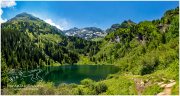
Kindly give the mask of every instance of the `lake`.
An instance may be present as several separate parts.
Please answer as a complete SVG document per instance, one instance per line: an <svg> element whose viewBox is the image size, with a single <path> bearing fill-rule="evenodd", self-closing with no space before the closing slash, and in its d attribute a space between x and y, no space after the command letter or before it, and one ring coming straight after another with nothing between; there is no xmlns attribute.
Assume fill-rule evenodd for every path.
<svg viewBox="0 0 180 96"><path fill-rule="evenodd" d="M26 84L34 84L39 80L52 82L56 85L58 85L62 83L75 83L79 84L81 80L86 79L84 78L89 78L93 80L97 81L105 79L108 75L109 74L113 74L118 72L119 70L119 68L115 66L111 65L65 65L63 66L51 66L38 69L26 71L22 71L14 72L14 73L9 75L9 80L10 78L11 82L15 82L18 84L22 83L23 82Z"/></svg>

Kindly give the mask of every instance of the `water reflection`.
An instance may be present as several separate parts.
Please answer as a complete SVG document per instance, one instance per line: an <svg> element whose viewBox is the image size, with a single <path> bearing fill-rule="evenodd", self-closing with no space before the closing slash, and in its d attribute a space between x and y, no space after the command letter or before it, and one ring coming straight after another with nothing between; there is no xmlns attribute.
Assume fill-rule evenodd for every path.
<svg viewBox="0 0 180 96"><path fill-rule="evenodd" d="M37 69L33 70L25 71L19 71L9 75L9 80L10 78L11 82L16 82L20 84L21 82L25 82L27 84L34 84L38 81L40 80L52 82L56 85L58 85L61 83L80 83L80 81L86 78L88 78L92 79L96 81L106 78L108 74L112 74L118 72L119 69L117 67L110 65L67 65L65 66L51 66Z"/></svg>

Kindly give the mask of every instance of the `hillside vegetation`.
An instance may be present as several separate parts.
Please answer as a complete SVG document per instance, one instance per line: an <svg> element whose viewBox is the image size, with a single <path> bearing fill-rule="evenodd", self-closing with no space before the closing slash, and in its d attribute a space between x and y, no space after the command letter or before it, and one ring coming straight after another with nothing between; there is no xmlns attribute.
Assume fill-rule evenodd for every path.
<svg viewBox="0 0 180 96"><path fill-rule="evenodd" d="M108 95L112 94L130 94L132 95L137 94L154 95L163 91L167 87L161 87L162 84L170 84L175 82L175 86L171 87L171 94L179 94L179 46L179 7L174 9L166 11L164 15L161 19L150 21L143 21L137 24L129 20L125 21L121 24L116 26L116 28L110 29L104 39L89 41L76 37L67 37L62 34L60 30L29 14L23 13L18 15L2 25L2 54L1 58L2 62L2 81L1 81L3 90L1 94L19 94L23 95L28 94L37 94L41 95L60 94L60 95L71 94L81 95L94 94ZM7 87L8 82L8 78L7 74L9 70L22 70L33 69L39 67L51 65L56 63L60 65L65 64L110 64L118 66L120 69L118 73L109 75L105 80L99 81L97 82L90 79L85 79L81 81L81 84L62 84L56 87L50 82L45 82L41 81L37 82L36 86L41 86L34 90L27 89L36 85L28 85L20 90L18 91Z"/></svg>

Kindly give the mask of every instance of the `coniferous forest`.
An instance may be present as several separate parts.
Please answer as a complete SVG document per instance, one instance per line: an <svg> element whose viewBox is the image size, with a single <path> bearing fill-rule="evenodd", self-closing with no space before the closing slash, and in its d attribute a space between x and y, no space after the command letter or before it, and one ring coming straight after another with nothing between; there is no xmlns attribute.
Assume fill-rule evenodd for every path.
<svg viewBox="0 0 180 96"><path fill-rule="evenodd" d="M179 94L179 7L174 8L176 9L167 10L164 14L162 18L150 21L143 21L136 23L130 20L126 20L113 28L108 29L107 35L103 38L98 40L87 40L79 37L67 36L59 29L54 26L52 26L39 18L25 12L17 15L6 22L1 24L1 94L11 95L15 94L22 95L71 95L155 95L159 94L170 95L170 94L177 95ZM51 66L78 65L114 65L119 68L118 72L114 74L109 74L105 79L98 81L93 80L89 78L84 79L78 84L71 83L69 84L63 83L57 86L52 82L39 81L34 84L25 84L26 86L20 88L20 90L7 86L12 83L9 79L9 72L20 70L31 70L39 68ZM164 93L169 83L171 93ZM41 86L34 90L27 89L34 86Z"/></svg>

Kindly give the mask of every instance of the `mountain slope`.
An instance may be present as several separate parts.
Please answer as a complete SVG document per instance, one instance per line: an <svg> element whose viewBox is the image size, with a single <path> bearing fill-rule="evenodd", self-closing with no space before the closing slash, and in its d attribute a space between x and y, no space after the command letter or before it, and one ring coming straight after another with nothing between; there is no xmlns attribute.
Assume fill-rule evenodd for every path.
<svg viewBox="0 0 180 96"><path fill-rule="evenodd" d="M35 67L47 65L52 64L57 62L58 63L64 64L66 63L71 64L76 63L79 59L79 54L84 54L88 56L89 52L94 54L95 51L91 51L91 47L94 48L98 46L91 46L97 44L96 42L92 42L84 40L80 38L74 37L67 37L62 35L61 33L62 31L53 26L50 25L38 18L26 13L22 13L20 14L19 14L13 18L2 24L2 56L5 60L9 68L23 68L27 69L31 67L33 68ZM34 65L30 66L30 65L34 63ZM30 62L28 63L24 64L26 63L24 62ZM13 61L13 66L12 64Z"/></svg>
<svg viewBox="0 0 180 96"><path fill-rule="evenodd" d="M12 23L4 23L2 29L2 84L3 88L7 86L7 72L12 69L29 68L35 68L38 66L42 66L56 63L61 64L66 64L64 63L73 64L79 62L84 63L83 60L88 64L110 64L118 66L120 69L118 73L109 75L105 80L100 81L96 82L92 80L86 79L82 81L82 84L72 84L55 87L50 83L42 83L43 87L41 87L37 90L33 91L25 89L28 87L21 88L25 90L15 91L13 93L22 94L33 94L31 93L40 94L48 94L46 90L52 94L57 94L57 92L63 92L60 94L76 94L80 95L85 94L85 95L90 94L127 94L150 95L150 94L154 95L160 93L163 89L160 85L169 83L170 82L176 83L175 87L172 88L172 94L179 94L179 61L179 6L178 8L167 11L162 18L158 20L148 21L143 21L137 24L131 23L127 21L123 22L119 27L119 25L111 31L108 34L102 41L98 42L94 42L85 40L81 38L69 36L67 37L60 34L57 31L53 32L45 31L46 27L42 32L38 29L33 29L33 32L29 31L30 27L29 23L32 20L22 23L24 24L19 23L19 19L12 20ZM34 18L32 22L39 21ZM16 25L12 26L13 22L16 22ZM35 28L42 25L36 25L35 24ZM42 21L42 24L47 24ZM73 29L78 30L77 27ZM98 93L92 93L90 92L97 92ZM42 92L42 88L44 89Z"/></svg>
<svg viewBox="0 0 180 96"><path fill-rule="evenodd" d="M2 24L2 55L4 58L9 68L24 68L28 69L30 67L34 68L35 67L47 65L51 64L49 63L51 62L58 61L61 63L64 59L65 61L63 62L70 62L66 60L68 57L70 61L71 58L70 55L74 54L64 47L56 45L60 42L67 37L62 36L61 33L62 31L53 26L50 25L46 23L42 20L29 14L25 13L20 13L22 14L19 14L13 18ZM78 56L76 55L72 57L74 58L78 58ZM61 55L61 57L56 57L57 54ZM13 65L11 64L13 61ZM31 64L35 63L34 64L34 65Z"/></svg>
<svg viewBox="0 0 180 96"><path fill-rule="evenodd" d="M3 24L2 29L5 26L10 28L13 29L17 29L18 27L18 31L25 31L25 30L34 34L35 35L42 34L40 33L45 34L52 33L61 34L62 32L62 31L54 26L52 26L46 23L42 20L30 14L23 12L25 13L21 13L17 15L13 18L9 20L5 23Z"/></svg>
<svg viewBox="0 0 180 96"><path fill-rule="evenodd" d="M13 18L2 24L1 36L2 36L1 48L2 56L1 58L3 62L2 71L4 72L2 76L2 88L6 87L8 83L7 77L8 71L15 70L28 70L37 68L49 65L70 64L74 64L78 62L81 55L82 56L86 56L90 57L95 54L96 54L98 50L98 46L99 42L94 42L85 40L77 37L65 36L61 34L62 31L53 26L50 25L38 18L26 13L23 13L19 14Z"/></svg>
<svg viewBox="0 0 180 96"><path fill-rule="evenodd" d="M120 67L120 72L115 75L110 77L110 79L105 80L109 86L106 94L121 94L126 90L126 94L153 95L160 93L167 86L163 87L161 85L169 84L173 82L174 86L172 87L169 94L179 94L179 65L178 60L179 62L179 54L178 56L179 50L179 7L167 11L161 19L150 21L145 21L141 22L133 27L129 28L119 28L114 31L109 33L105 38L100 46L100 50L91 60L94 62L104 64L111 64L116 65ZM113 82L119 82L120 84L119 85L123 84L123 86L131 86L135 85L135 89L138 93L131 93L132 90L127 90L123 88L119 90L118 89L122 86L118 86L117 83L113 85ZM125 81L121 82L118 81L118 79L124 79L122 80L128 79L135 83L131 84L124 84ZM128 89L133 87L129 87Z"/></svg>
<svg viewBox="0 0 180 96"><path fill-rule="evenodd" d="M173 63L174 61L178 60L178 39L179 35L178 33L179 17L178 8L175 9L166 12L164 16L161 20L147 21L145 21L141 22L133 27L125 28L119 28L115 30L115 31L108 34L105 38L105 39L101 45L100 50L95 56L94 54L94 62L111 64L112 63L118 65L122 67L122 70L130 71L134 73L135 74L148 74L160 69L167 68L161 66L170 66L169 64ZM162 32L160 25L162 25L162 27L166 26L165 32ZM166 61L166 60L170 60L171 61Z"/></svg>

